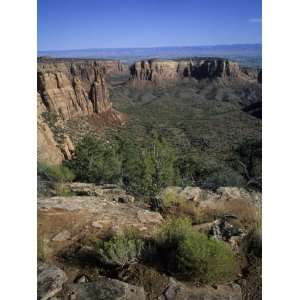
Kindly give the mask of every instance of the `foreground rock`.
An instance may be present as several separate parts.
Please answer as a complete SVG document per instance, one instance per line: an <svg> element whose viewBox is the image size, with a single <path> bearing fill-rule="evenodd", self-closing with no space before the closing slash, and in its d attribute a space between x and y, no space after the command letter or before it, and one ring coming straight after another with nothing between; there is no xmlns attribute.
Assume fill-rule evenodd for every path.
<svg viewBox="0 0 300 300"><path fill-rule="evenodd" d="M126 270L119 272L120 279L134 285L143 286L148 300L156 299L163 300L197 300L241 300L242 298L240 285L234 284L220 284L213 287L209 285L199 285L191 282L189 283L182 283L172 277L168 277L166 274L158 272L157 270L145 265L137 264L131 266Z"/></svg>
<svg viewBox="0 0 300 300"><path fill-rule="evenodd" d="M204 286L196 288L192 288L188 287L183 284L178 282L171 278L169 284L169 285L164 293L164 298L160 299L173 300L190 300L194 299L201 300L242 300L242 294L240 286L236 284L224 285L219 285L214 287L208 286Z"/></svg>
<svg viewBox="0 0 300 300"><path fill-rule="evenodd" d="M137 287L118 280L101 277L100 279L94 282L85 283L71 284L67 285L65 290L63 299L68 300L70 299L75 300L142 300L146 299L143 287Z"/></svg>
<svg viewBox="0 0 300 300"><path fill-rule="evenodd" d="M159 213L140 208L131 203L122 203L109 200L109 196L102 195L97 197L87 196L54 197L38 199L38 215L39 229L47 239L55 241L55 247L64 246L64 243L70 243L80 237L91 234L95 232L98 234L110 232L117 232L128 227L133 227L146 236L150 235L155 229L159 225L163 222L163 218Z"/></svg>
<svg viewBox="0 0 300 300"><path fill-rule="evenodd" d="M37 290L38 297L36 298L39 300L45 300L49 299L54 296L59 292L62 290L63 284L67 281L67 277L65 273L60 269L57 267L53 265L49 265L44 263L38 263L38 267Z"/></svg>

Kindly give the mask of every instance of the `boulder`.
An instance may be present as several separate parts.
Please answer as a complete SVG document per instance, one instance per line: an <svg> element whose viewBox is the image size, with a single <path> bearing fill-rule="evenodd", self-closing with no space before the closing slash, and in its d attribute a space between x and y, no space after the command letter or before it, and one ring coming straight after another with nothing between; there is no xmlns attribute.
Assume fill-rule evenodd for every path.
<svg viewBox="0 0 300 300"><path fill-rule="evenodd" d="M62 242L67 240L71 238L71 234L68 230L64 230L62 231L56 235L55 236L52 240L53 241L58 242Z"/></svg>
<svg viewBox="0 0 300 300"><path fill-rule="evenodd" d="M64 293L65 295L63 299L68 300L106 300L142 300L146 299L145 293L143 288L128 284L119 280L111 279L102 276L99 280L93 282L72 284L67 285Z"/></svg>
<svg viewBox="0 0 300 300"><path fill-rule="evenodd" d="M262 196L260 192L252 191L248 191L243 188L233 187L219 187L216 192L221 200L229 200L235 199L240 200L244 200L251 204L255 205L257 207L261 207L262 200Z"/></svg>
<svg viewBox="0 0 300 300"><path fill-rule="evenodd" d="M45 300L49 299L54 296L59 292L62 290L63 284L67 281L67 277L64 271L53 265L49 265L44 263L39 262L38 264L37 277L37 295L38 295L37 299L40 300Z"/></svg>

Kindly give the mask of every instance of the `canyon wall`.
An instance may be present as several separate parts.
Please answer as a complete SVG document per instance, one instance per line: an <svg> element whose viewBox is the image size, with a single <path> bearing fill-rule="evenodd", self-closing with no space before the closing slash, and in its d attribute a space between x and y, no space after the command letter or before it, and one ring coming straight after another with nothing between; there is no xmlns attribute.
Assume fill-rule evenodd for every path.
<svg viewBox="0 0 300 300"><path fill-rule="evenodd" d="M157 83L167 80L177 80L186 77L190 77L198 79L211 78L233 79L256 80L257 75L253 75L253 71L241 68L238 63L230 61L226 59L212 58L194 58L196 59L178 60L158 60L160 59L143 60L135 63L130 68L131 79L141 81L151 81Z"/></svg>
<svg viewBox="0 0 300 300"><path fill-rule="evenodd" d="M69 136L64 136L60 142L55 141L55 137L45 117L46 113L55 115L59 119L62 124L66 121L77 117L94 116L108 119L121 123L121 116L117 111L113 109L109 98L109 94L105 78L105 74L112 72L122 72L119 63L107 62L105 66L102 61L83 60L75 61L54 61L50 61L38 63L37 71L38 111L38 160L53 164L58 164L65 158L70 158L74 147Z"/></svg>
<svg viewBox="0 0 300 300"><path fill-rule="evenodd" d="M94 61L89 61L82 63L54 63L38 64L37 83L37 87L43 102L49 112L53 112L60 116L64 121L74 117L90 115L95 113L100 114L112 109L111 103L109 101L109 93L105 82L103 65Z"/></svg>

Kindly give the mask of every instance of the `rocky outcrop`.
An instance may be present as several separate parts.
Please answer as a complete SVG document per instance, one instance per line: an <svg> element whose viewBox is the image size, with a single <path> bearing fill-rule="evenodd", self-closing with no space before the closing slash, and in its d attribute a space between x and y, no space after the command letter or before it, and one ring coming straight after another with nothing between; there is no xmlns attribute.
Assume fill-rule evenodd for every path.
<svg viewBox="0 0 300 300"><path fill-rule="evenodd" d="M112 113L116 114L109 100L109 95L104 76L104 69L101 63L94 61L87 61L83 63L47 63L38 64L38 91L47 110L56 114L64 120L67 120L75 117L96 114L100 114L109 111Z"/></svg>
<svg viewBox="0 0 300 300"><path fill-rule="evenodd" d="M230 79L235 78L247 80L253 80L253 74L245 71L241 69L238 63L226 59L214 58L193 58L195 59L183 60L159 60L157 59L145 60L137 62L130 67L131 79L139 81L151 81L157 83L164 81L177 80L181 79L185 77L190 77L198 79L198 80L206 78L217 78Z"/></svg>
<svg viewBox="0 0 300 300"><path fill-rule="evenodd" d="M65 159L71 159L75 149L70 136L66 135L60 136L58 141L45 115L46 114L52 115L60 121L60 127L62 128L65 121L78 117L92 116L96 116L104 120L108 120L114 124L120 124L122 121L122 117L117 111L113 109L109 97L108 89L105 79L105 73L107 70L122 69L121 65L112 61L103 62L89 60L69 61L62 62L54 60L50 62L43 62L38 64L37 76L38 102L38 160L50 164L59 164Z"/></svg>
<svg viewBox="0 0 300 300"><path fill-rule="evenodd" d="M197 202L200 206L205 207L214 207L216 204L230 200L241 200L255 207L261 207L262 196L260 192L252 191L248 191L243 188L233 187L221 187L216 190L216 193L209 190L205 190L198 187L189 187L181 188L183 187L170 186L161 191L161 193L156 197L159 199L171 198L183 200L188 201L193 201Z"/></svg>
<svg viewBox="0 0 300 300"><path fill-rule="evenodd" d="M128 65L121 62L122 61L116 60L102 60L100 59L95 61L102 66L105 73L105 74L109 74L125 72L128 71ZM41 63L46 64L60 63L69 64L84 64L93 60L89 59L71 58L57 58L45 56L40 56L37 60L40 65Z"/></svg>
<svg viewBox="0 0 300 300"><path fill-rule="evenodd" d="M131 226L146 236L150 235L156 227L163 222L163 218L159 213L150 211L139 207L131 203L122 203L110 200L115 194L106 194L96 197L88 196L51 197L38 199L38 211L39 229L50 239L54 238L63 231L68 231L70 234L70 240L76 240L76 236L86 235L91 234L94 230L98 233L117 232Z"/></svg>
<svg viewBox="0 0 300 300"><path fill-rule="evenodd" d="M71 182L73 183L66 183L65 186L74 194L80 196L105 196L107 199L123 203L131 203L135 201L135 200L134 196L130 195L124 190L119 188L115 185L105 184L107 185L96 185L92 183Z"/></svg>
<svg viewBox="0 0 300 300"><path fill-rule="evenodd" d="M64 156L56 141L55 141L53 133L47 123L43 117L43 113L47 111L38 92L37 101L37 142L38 140L37 147L38 161L50 164L56 165L61 163L64 158Z"/></svg>

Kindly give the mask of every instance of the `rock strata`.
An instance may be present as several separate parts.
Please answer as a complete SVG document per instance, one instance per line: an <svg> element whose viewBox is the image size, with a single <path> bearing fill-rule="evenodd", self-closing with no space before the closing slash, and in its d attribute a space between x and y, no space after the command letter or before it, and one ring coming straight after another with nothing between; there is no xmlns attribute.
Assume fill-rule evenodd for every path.
<svg viewBox="0 0 300 300"><path fill-rule="evenodd" d="M185 77L191 77L196 79L213 78L233 79L252 80L256 80L250 72L240 68L238 63L226 59L214 58L193 58L195 59L177 60L164 60L154 59L138 61L130 67L131 79L137 81L151 81L155 83L160 83L164 81L177 80L182 79Z"/></svg>
<svg viewBox="0 0 300 300"><path fill-rule="evenodd" d="M43 113L47 111L45 106L43 103L39 93L38 92L37 99L37 138L38 142L37 144L38 160L42 162L46 162L50 164L56 165L61 163L64 158L64 156L62 152L54 138L53 132L51 130L49 126L43 117Z"/></svg>
<svg viewBox="0 0 300 300"><path fill-rule="evenodd" d="M58 143L51 127L45 117L45 115L53 116L60 121L60 127L63 127L64 122L74 118L90 116L96 116L101 119L105 120L109 120L115 124L122 124L122 116L113 108L109 98L109 94L105 78L107 68L112 71L113 67L122 69L120 65L115 66L113 61L107 62L105 66L102 61L82 60L84 61L58 61L54 60L49 62L44 62L38 63L37 73L38 105L38 160L50 164L59 164L65 159L71 159L75 149L72 141L70 137L66 135L63 136L63 140Z"/></svg>
<svg viewBox="0 0 300 300"><path fill-rule="evenodd" d="M49 112L52 112L60 116L64 121L75 117L96 114L100 114L110 110L113 111L109 99L109 95L104 76L105 70L102 65L96 61L87 61L83 63L44 63L38 64L38 91L40 94L44 104Z"/></svg>

